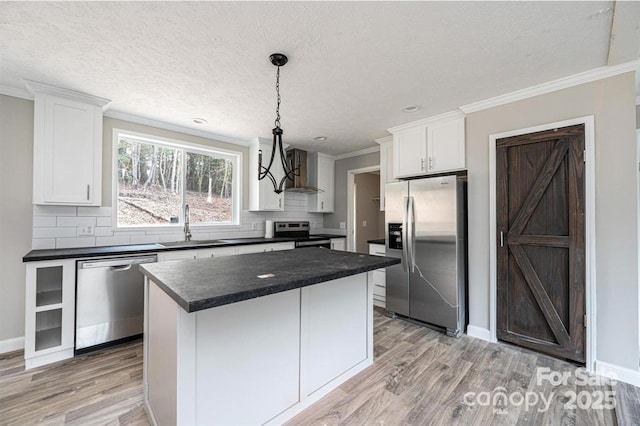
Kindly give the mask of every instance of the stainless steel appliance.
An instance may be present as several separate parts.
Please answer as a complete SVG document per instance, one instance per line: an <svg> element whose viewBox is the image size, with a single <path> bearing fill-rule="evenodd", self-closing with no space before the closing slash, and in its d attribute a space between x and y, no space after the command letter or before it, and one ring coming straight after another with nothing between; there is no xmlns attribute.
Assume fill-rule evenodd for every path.
<svg viewBox="0 0 640 426"><path fill-rule="evenodd" d="M289 192L312 193L317 193L320 189L308 185L308 156L306 151L299 149L291 148L286 151L286 160L288 167L292 170L297 169L296 173L293 175L293 179L287 179L285 185L285 190Z"/></svg>
<svg viewBox="0 0 640 426"><path fill-rule="evenodd" d="M144 278L136 265L156 262L158 257L154 254L132 257L106 258L87 260L77 262L76 326L75 341L75 351L83 352L92 347L109 343L143 334L144 296Z"/></svg>
<svg viewBox="0 0 640 426"><path fill-rule="evenodd" d="M294 238L295 248L309 247L320 247L331 248L331 242L329 238L321 235L310 235L310 223L307 221L290 221L286 222L274 222L274 237L279 237Z"/></svg>
<svg viewBox="0 0 640 426"><path fill-rule="evenodd" d="M466 251L466 181L456 176L444 176L389 183L385 187L386 206L385 216L387 256L401 258L402 264L386 268L386 301L388 313L397 314L444 328L448 335L459 337L463 332L465 325Z"/></svg>

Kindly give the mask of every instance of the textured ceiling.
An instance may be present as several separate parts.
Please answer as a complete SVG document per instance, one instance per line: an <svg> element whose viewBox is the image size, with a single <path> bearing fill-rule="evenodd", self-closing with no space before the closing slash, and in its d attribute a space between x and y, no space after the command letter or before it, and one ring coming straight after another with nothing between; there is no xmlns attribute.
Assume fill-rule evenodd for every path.
<svg viewBox="0 0 640 426"><path fill-rule="evenodd" d="M610 2L171 2L86 2L0 3L0 8L0 84L24 89L24 78L113 99L110 109L244 140L255 136L270 137L275 113L275 69L267 59L272 52L286 53L291 61L281 70L282 124L286 143L335 155L371 146L375 138L387 135L386 128L445 112L460 106L608 64L614 4ZM620 44L618 55L626 59L633 47ZM404 107L415 104L423 108L412 114L401 112ZM194 125L193 117L207 118L208 124ZM312 141L319 134L329 137L324 143Z"/></svg>

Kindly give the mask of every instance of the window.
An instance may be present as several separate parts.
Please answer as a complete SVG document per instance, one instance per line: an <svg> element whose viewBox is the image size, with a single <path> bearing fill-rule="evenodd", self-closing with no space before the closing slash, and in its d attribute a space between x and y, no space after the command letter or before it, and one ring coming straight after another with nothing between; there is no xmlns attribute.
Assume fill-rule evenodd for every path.
<svg viewBox="0 0 640 426"><path fill-rule="evenodd" d="M215 149L202 146L194 146L175 141L116 130L114 139L115 187L116 226L120 228L168 226L181 227L184 223L184 206L189 205L191 225L238 225L239 186L238 182L240 154Z"/></svg>

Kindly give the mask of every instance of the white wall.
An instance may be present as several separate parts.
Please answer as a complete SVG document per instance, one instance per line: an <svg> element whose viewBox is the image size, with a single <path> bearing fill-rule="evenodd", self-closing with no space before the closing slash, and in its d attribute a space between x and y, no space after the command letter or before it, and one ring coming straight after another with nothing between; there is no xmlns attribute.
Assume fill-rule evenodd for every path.
<svg viewBox="0 0 640 426"><path fill-rule="evenodd" d="M31 241L32 191L33 115L33 102L2 95L0 95L0 342L24 336L24 299L25 269L21 259L30 249Z"/></svg>
<svg viewBox="0 0 640 426"><path fill-rule="evenodd" d="M637 210L636 157L634 72L570 88L467 115L466 127L469 207L469 298L470 324L482 328L489 328L489 218L489 135L588 115L595 115L596 201L597 359L637 371L639 358L638 341L638 293Z"/></svg>

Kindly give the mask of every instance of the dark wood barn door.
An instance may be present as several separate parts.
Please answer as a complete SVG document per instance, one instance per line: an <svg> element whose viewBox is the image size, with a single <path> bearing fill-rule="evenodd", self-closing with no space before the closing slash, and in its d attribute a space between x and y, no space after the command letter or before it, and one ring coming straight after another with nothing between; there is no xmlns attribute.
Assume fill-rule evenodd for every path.
<svg viewBox="0 0 640 426"><path fill-rule="evenodd" d="M585 363L585 284L584 125L568 127L496 140L496 204L498 240L497 271L497 335L499 339L558 357Z"/></svg>

